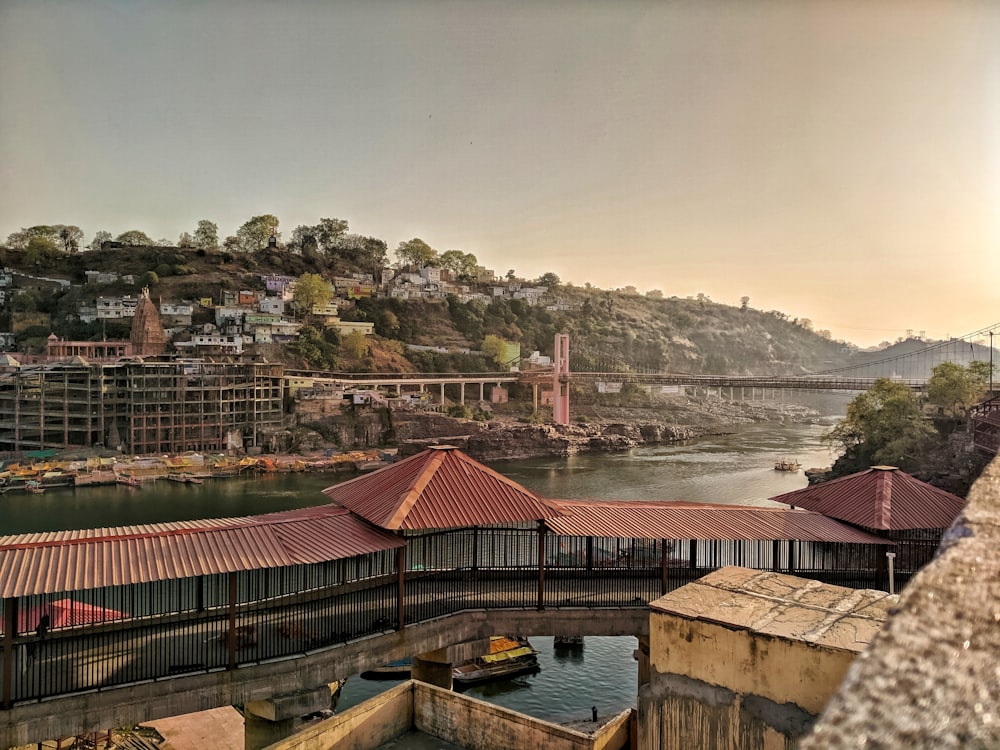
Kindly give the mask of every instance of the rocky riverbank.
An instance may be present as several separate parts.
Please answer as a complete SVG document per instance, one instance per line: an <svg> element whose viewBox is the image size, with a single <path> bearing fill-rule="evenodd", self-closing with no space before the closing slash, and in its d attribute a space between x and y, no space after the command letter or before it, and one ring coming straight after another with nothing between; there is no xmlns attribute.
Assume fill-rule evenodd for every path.
<svg viewBox="0 0 1000 750"><path fill-rule="evenodd" d="M643 445L682 441L707 435L731 433L739 424L775 421L812 421L818 417L818 412L806 406L773 402L732 402L715 399L684 398L649 408L619 408L584 406L574 408L574 421L571 425L538 424L502 416L486 421L457 419L434 413L404 411L392 412L393 433L401 455L410 455L430 445L447 444L455 445L478 460L488 461L550 456L565 456L588 452L623 451Z"/></svg>

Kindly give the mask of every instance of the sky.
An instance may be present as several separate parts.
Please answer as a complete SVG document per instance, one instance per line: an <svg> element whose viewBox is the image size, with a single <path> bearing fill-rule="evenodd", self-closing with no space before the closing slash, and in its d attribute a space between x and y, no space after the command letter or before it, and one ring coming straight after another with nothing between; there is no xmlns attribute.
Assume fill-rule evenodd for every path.
<svg viewBox="0 0 1000 750"><path fill-rule="evenodd" d="M0 237L34 224L78 224L87 235L136 229L172 241L208 218L227 236L254 215L275 214L283 234L326 216L348 220L351 231L384 239L391 250L417 236L437 250L472 252L485 267L531 279L553 271L565 282L685 297L704 293L717 302L781 311L864 347L919 331L931 338L962 335L1000 320L1000 3L993 0L544 0L381 0L374 2L323 0L0 0Z"/></svg>

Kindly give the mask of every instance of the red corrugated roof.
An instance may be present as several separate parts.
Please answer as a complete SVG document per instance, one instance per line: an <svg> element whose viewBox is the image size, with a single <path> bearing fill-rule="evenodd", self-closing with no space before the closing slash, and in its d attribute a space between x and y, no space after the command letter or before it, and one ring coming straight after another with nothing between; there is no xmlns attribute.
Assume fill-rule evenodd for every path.
<svg viewBox="0 0 1000 750"><path fill-rule="evenodd" d="M937 529L949 527L965 505L963 499L918 480L894 467L879 466L845 477L811 486L770 498L775 501L813 511L863 527L880 530Z"/></svg>
<svg viewBox="0 0 1000 750"><path fill-rule="evenodd" d="M538 520L555 516L559 513L532 492L448 445L429 449L382 469L323 490L324 495L384 529L422 530L497 525L510 522Z"/></svg>
<svg viewBox="0 0 1000 750"><path fill-rule="evenodd" d="M789 540L858 543L882 543L886 541L810 511L762 507L664 501L604 501L558 500L549 502L564 514L546 521L546 525L558 534L568 536L593 536L656 539L734 540Z"/></svg>
<svg viewBox="0 0 1000 750"><path fill-rule="evenodd" d="M351 557L402 546L402 539L375 528L340 506L328 505L251 517L215 519L99 529L25 534L0 538L0 597L61 592L302 564L310 564Z"/></svg>

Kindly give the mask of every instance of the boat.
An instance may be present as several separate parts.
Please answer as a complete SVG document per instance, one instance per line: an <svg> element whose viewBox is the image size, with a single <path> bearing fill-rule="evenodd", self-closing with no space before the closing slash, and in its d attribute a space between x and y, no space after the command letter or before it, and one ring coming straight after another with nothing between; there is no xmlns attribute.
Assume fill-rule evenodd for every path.
<svg viewBox="0 0 1000 750"><path fill-rule="evenodd" d="M133 487L142 488L142 483L137 477L130 475L123 474L116 477L116 483L122 485Z"/></svg>
<svg viewBox="0 0 1000 750"><path fill-rule="evenodd" d="M28 480L24 485L24 489L28 492L34 494L41 494L45 492L45 487L37 480Z"/></svg>
<svg viewBox="0 0 1000 750"><path fill-rule="evenodd" d="M784 458L776 461L774 465L774 470L779 471L792 472L796 472L800 470L801 466L797 459L790 459Z"/></svg>
<svg viewBox="0 0 1000 750"><path fill-rule="evenodd" d="M202 479L188 474L170 473L166 478L171 481L182 483L199 484L203 483Z"/></svg>
<svg viewBox="0 0 1000 750"><path fill-rule="evenodd" d="M453 680L457 686L465 686L477 684L495 679L537 672L539 668L537 657L538 653L526 639L501 636L492 636L490 646L490 652L453 668Z"/></svg>

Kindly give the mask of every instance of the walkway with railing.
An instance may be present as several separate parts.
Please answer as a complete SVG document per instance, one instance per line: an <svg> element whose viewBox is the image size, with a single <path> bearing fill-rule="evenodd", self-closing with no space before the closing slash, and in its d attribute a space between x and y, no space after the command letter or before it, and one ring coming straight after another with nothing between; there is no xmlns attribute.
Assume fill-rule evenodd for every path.
<svg viewBox="0 0 1000 750"><path fill-rule="evenodd" d="M719 541L606 539L547 536L540 548L538 531L528 528L460 529L408 538L405 552L391 550L318 564L180 579L58 594L89 605L91 623L54 627L43 639L33 633L32 616L52 601L53 594L4 599L3 706L131 684L223 670L330 649L371 636L468 610L531 609L536 610L642 608L663 594L728 564L793 573L840 585L862 588L888 588L883 545L773 541ZM934 554L936 539L897 543L897 587Z"/></svg>

